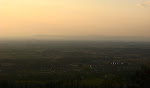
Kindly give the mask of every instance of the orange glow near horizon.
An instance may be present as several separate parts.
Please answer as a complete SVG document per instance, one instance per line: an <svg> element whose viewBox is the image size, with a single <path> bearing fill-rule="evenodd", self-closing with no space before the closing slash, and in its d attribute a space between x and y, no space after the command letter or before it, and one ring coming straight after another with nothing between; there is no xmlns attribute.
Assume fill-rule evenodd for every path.
<svg viewBox="0 0 150 88"><path fill-rule="evenodd" d="M96 35L117 36L123 35L126 36L149 36L150 38L149 32L150 34L150 7L149 5L144 8L137 7L141 4L135 5L140 2L136 1L138 0L120 0L122 1L115 0L111 1L101 0L1 0L0 3L0 36L25 36L42 34L49 35ZM145 0L146 3L147 0Z"/></svg>

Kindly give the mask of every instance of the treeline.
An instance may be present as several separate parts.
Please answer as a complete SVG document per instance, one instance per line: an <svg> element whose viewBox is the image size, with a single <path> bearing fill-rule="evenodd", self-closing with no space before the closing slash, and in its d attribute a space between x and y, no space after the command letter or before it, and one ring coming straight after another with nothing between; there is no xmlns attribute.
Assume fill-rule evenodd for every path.
<svg viewBox="0 0 150 88"><path fill-rule="evenodd" d="M76 80L72 80L68 81L54 81L44 82L28 81L22 81L18 82L8 81L0 81L0 88L137 88L139 87L134 87L134 85L130 85L129 83L118 82L120 81L117 82L113 80L107 80L103 81L100 85L89 84L91 83L87 84L85 84L80 81Z"/></svg>
<svg viewBox="0 0 150 88"><path fill-rule="evenodd" d="M52 80L42 81L44 80L33 80L35 79L31 80L32 79L28 80L17 80L9 79L5 80L0 79L0 88L149 88L150 86L150 65L143 65L141 68L141 70L136 71L135 77L132 78L134 79L127 80L123 80L118 77L114 77L110 78L112 77L105 79L100 79L102 80L98 79L94 78L95 79L74 79L60 80L56 79L55 81L54 79Z"/></svg>

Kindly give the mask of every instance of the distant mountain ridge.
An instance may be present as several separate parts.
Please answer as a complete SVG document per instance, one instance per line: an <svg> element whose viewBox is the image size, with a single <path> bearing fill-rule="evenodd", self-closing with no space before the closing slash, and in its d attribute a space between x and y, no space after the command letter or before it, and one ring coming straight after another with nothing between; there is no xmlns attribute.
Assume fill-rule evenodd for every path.
<svg viewBox="0 0 150 88"><path fill-rule="evenodd" d="M133 36L110 36L94 35L76 35L78 36L72 35L74 36L70 35L72 36L68 35L47 35L41 34L43 35L39 35L25 36L18 36L6 37L0 38L0 39L5 40L5 39L8 40L12 40L10 39L14 40L16 39L17 40L25 40L23 39L28 40L73 40L71 41L75 40L90 41L150 41L150 37Z"/></svg>

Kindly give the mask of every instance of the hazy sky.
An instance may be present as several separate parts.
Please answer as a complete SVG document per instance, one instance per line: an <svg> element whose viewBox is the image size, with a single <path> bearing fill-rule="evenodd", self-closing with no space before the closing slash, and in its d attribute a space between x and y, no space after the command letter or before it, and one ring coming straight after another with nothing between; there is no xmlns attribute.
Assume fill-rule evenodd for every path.
<svg viewBox="0 0 150 88"><path fill-rule="evenodd" d="M21 36L37 35L41 34L50 35L95 35L124 36L149 36L150 38L150 0L0 0L0 36Z"/></svg>

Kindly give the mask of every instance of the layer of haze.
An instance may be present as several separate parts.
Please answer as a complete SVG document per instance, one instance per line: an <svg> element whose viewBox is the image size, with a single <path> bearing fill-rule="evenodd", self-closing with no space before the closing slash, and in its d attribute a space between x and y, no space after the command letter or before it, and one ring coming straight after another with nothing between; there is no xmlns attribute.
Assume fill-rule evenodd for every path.
<svg viewBox="0 0 150 88"><path fill-rule="evenodd" d="M140 7L140 2L143 2L144 0L0 0L0 36L2 37L17 36L21 36L44 35L74 35L72 36L81 35L93 35L114 36L145 36L150 37L150 7L149 5L145 6L143 4L143 8ZM145 0L145 3L147 1L149 0ZM137 7L137 3L139 3L138 5Z"/></svg>

